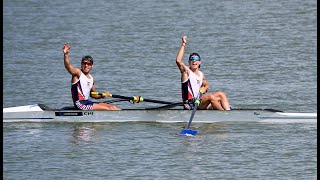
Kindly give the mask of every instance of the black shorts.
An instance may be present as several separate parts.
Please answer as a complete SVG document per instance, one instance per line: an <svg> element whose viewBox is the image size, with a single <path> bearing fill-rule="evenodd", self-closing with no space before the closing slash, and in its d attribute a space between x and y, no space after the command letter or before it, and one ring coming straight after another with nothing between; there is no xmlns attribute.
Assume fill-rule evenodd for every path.
<svg viewBox="0 0 320 180"><path fill-rule="evenodd" d="M80 110L93 110L93 105L94 103L92 101L88 100L79 100L75 102L74 103L75 108L76 108Z"/></svg>

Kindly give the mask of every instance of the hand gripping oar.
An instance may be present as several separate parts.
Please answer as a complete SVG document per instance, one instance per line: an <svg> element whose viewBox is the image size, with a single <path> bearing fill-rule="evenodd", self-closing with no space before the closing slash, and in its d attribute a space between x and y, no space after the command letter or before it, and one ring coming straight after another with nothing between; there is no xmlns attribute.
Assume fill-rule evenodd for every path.
<svg viewBox="0 0 320 180"><path fill-rule="evenodd" d="M117 98L129 100L133 101L134 103L145 102L159 103L162 104L172 104L172 102L162 101L149 99L145 99L141 96L131 96L131 97L119 95L110 94L109 96L115 98ZM104 93L95 92L91 92L92 95L101 95L106 96L106 94Z"/></svg>
<svg viewBox="0 0 320 180"><path fill-rule="evenodd" d="M194 103L195 105L193 111L192 109L192 113L186 128L179 133L179 135L184 136L193 136L197 134L197 131L195 130L190 129L190 126L193 118L197 109L197 108L200 104L200 98L199 100L201 92L199 92L198 96Z"/></svg>

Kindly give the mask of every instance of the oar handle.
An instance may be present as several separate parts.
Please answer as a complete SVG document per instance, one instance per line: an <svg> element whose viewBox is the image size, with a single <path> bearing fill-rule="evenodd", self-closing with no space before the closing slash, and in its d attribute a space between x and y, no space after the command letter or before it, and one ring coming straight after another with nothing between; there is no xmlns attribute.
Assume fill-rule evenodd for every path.
<svg viewBox="0 0 320 180"><path fill-rule="evenodd" d="M106 93L92 92L91 91L91 95L96 95L107 96Z"/></svg>
<svg viewBox="0 0 320 180"><path fill-rule="evenodd" d="M110 97L117 98L125 99L130 100L136 103L143 102L144 100L144 98L140 96L135 96L129 97L125 96L117 95L110 94Z"/></svg>
<svg viewBox="0 0 320 180"><path fill-rule="evenodd" d="M137 103L145 101L143 102L147 102L158 103L163 104L172 104L172 102L165 101L155 100L149 99L145 99L141 96L131 96L131 97L119 95L110 94L109 96L115 98L119 98L124 99L131 100ZM101 95L106 96L106 94L104 93L95 92L91 92L92 95Z"/></svg>
<svg viewBox="0 0 320 180"><path fill-rule="evenodd" d="M143 97L139 96L134 96L130 97L118 95L109 94L108 96L111 97L115 98L119 98L128 100L132 100L133 102L138 103L144 101ZM98 95L107 96L107 94L105 93L95 92L91 92L91 95Z"/></svg>

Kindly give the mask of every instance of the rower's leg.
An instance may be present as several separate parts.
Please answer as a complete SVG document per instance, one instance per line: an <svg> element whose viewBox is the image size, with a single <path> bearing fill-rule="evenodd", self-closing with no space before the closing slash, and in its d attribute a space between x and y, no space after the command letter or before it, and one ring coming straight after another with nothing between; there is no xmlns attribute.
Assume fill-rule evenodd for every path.
<svg viewBox="0 0 320 180"><path fill-rule="evenodd" d="M211 105L214 109L219 110L225 110L221 105L220 101L214 100L211 102Z"/></svg>
<svg viewBox="0 0 320 180"><path fill-rule="evenodd" d="M122 110L116 106L105 103L94 103L93 106L93 110Z"/></svg>
<svg viewBox="0 0 320 180"><path fill-rule="evenodd" d="M214 93L217 94L218 98L219 96L220 102L222 106L225 110L230 110L230 105L228 100L224 92L218 92Z"/></svg>
<svg viewBox="0 0 320 180"><path fill-rule="evenodd" d="M220 97L214 94L206 94L201 97L201 106L200 104L199 109L207 109L211 107L213 107L213 109L220 110L224 110L224 109L221 104L220 101Z"/></svg>

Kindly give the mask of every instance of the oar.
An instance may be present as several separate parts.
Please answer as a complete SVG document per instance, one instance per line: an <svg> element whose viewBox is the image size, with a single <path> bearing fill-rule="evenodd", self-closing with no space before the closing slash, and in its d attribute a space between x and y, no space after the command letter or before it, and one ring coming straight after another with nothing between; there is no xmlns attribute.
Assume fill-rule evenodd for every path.
<svg viewBox="0 0 320 180"><path fill-rule="evenodd" d="M178 106L183 106L184 103L182 102L176 102L178 103L173 103L166 105L158 107L154 107L146 108L146 110L157 110L164 109L168 109Z"/></svg>
<svg viewBox="0 0 320 180"><path fill-rule="evenodd" d="M162 101L149 99L145 99L141 96L131 96L131 97L119 95L110 94L109 96L114 98L118 98L123 99L130 100L136 103L143 102L150 102L154 103L167 104L172 104L172 102ZM104 93L95 92L91 92L92 95L101 95L106 96L106 94Z"/></svg>
<svg viewBox="0 0 320 180"><path fill-rule="evenodd" d="M194 105L195 104L193 111L192 109L192 113L186 128L179 133L179 135L184 136L193 136L197 134L197 131L195 130L190 129L190 127L191 123L196 111L198 106L200 105L200 101L199 99L201 92L199 92L198 97L195 101Z"/></svg>

